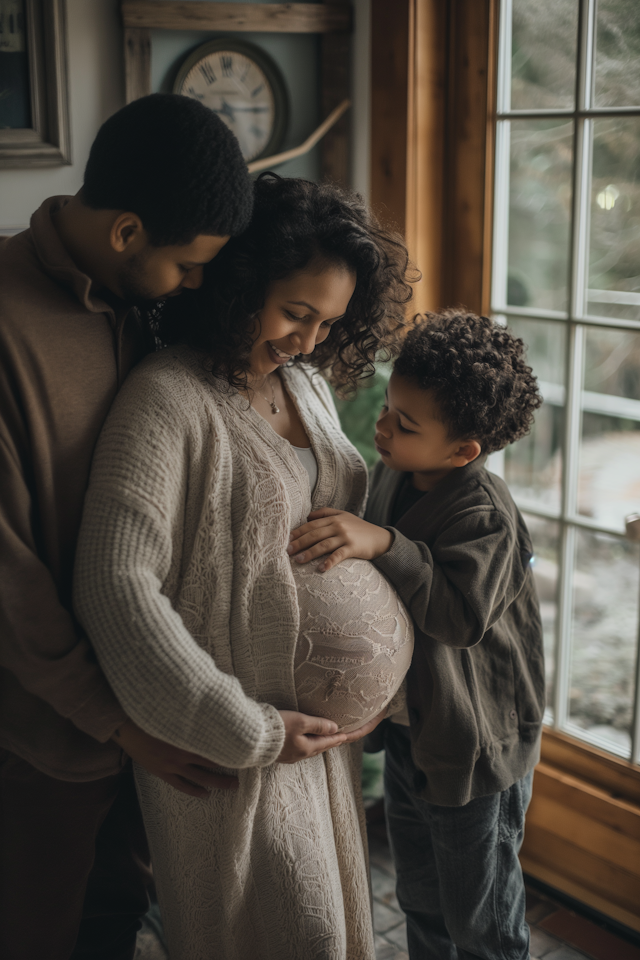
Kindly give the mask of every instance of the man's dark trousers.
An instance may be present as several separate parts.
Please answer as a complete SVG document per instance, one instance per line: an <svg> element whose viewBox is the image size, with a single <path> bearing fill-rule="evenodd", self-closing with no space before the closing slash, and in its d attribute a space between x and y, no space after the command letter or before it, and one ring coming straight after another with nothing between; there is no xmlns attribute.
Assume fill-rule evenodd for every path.
<svg viewBox="0 0 640 960"><path fill-rule="evenodd" d="M397 873L397 897L406 917L410 960L529 960L529 931L525 919L525 890L518 855L524 834L524 821L531 794L532 772L503 792L475 799L460 807L434 805L417 797L414 784L416 775L421 776L411 757L409 729L389 722L385 730L385 796L388 831Z"/></svg>
<svg viewBox="0 0 640 960"><path fill-rule="evenodd" d="M148 905L147 887L150 881L148 850L130 763L117 775L89 782L69 782L48 777L17 756L0 749L0 957L5 960L130 960L134 957L136 934Z"/></svg>

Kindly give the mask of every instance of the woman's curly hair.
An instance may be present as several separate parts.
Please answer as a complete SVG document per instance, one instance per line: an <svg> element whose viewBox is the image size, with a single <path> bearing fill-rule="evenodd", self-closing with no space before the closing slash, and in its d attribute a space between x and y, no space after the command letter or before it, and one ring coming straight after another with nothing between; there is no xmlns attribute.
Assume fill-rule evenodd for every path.
<svg viewBox="0 0 640 960"><path fill-rule="evenodd" d="M442 420L447 425L451 438L477 439L485 453L493 453L530 433L535 411L543 404L536 379L524 358L524 343L506 328L483 316L449 310L437 315L429 314L416 318L417 324L406 337L394 369L400 376L408 378L433 394Z"/></svg>
<svg viewBox="0 0 640 960"><path fill-rule="evenodd" d="M204 358L208 370L237 387L245 387L255 324L271 283L307 266L315 258L351 268L357 276L355 290L343 319L332 325L327 339L316 347L311 357L297 357L291 362L306 362L323 372L340 393L351 393L361 378L374 374L374 361L393 357L400 348L400 332L405 325L405 306L413 295L407 278L408 256L402 238L382 229L360 197L332 186L268 173L260 176L254 184L254 213L247 231L230 241L204 269L204 282L198 290L187 290L167 302L156 321L156 334L162 343L187 343Z"/></svg>

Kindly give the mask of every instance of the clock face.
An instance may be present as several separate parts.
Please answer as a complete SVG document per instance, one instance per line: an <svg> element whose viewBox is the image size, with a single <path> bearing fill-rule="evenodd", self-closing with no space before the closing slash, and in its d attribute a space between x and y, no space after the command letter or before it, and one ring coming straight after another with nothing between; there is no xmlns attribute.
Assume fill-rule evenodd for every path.
<svg viewBox="0 0 640 960"><path fill-rule="evenodd" d="M273 88L263 69L252 59L242 52L221 49L203 55L188 71L180 83L180 93L200 101L220 116L237 137L245 160L250 161L262 153L272 137L276 120L276 107Z"/></svg>

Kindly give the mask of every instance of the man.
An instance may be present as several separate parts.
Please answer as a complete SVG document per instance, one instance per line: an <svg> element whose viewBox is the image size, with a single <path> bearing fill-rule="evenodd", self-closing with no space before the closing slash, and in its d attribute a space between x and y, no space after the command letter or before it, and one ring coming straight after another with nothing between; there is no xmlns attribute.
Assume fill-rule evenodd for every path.
<svg viewBox="0 0 640 960"><path fill-rule="evenodd" d="M217 116L196 101L173 95L152 95L128 105L103 124L91 149L83 188L76 197L51 197L33 214L30 229L0 244L0 956L5 960L67 960L72 957L130 960L140 917L147 910L148 856L128 756L182 791L202 797L213 787L234 788L236 780L212 771L210 761L155 740L124 715L72 613L71 586L75 547L93 448L113 398L133 364L154 345L152 333L135 308L201 285L203 265L248 224L252 206L251 182L236 139ZM305 756L304 734L329 731L320 720L315 726L299 724L288 739L295 758Z"/></svg>

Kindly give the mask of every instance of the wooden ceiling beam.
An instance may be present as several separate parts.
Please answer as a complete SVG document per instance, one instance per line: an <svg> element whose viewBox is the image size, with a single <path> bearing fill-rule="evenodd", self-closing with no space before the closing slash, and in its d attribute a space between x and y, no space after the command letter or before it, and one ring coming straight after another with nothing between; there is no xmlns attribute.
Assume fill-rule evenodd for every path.
<svg viewBox="0 0 640 960"><path fill-rule="evenodd" d="M352 28L352 14L350 5L342 3L280 3L276 4L207 2L203 0L192 0L185 2L146 0L123 0L121 8L125 28L136 29L243 31L293 33L349 33Z"/></svg>

